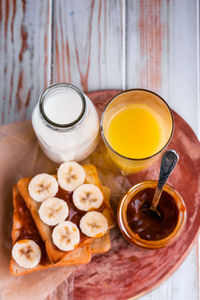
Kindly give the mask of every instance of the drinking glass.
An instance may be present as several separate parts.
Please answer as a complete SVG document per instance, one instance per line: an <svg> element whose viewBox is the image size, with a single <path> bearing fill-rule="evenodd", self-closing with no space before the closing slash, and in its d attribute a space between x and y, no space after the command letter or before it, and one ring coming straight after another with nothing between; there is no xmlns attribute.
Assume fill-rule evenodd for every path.
<svg viewBox="0 0 200 300"><path fill-rule="evenodd" d="M160 153L166 148L170 141L172 137L174 129L174 122L172 112L167 103L160 96L155 93L148 90L142 89L130 89L132 90L127 90L120 93L111 99L106 106L103 112L101 119L101 133L106 146L108 152L111 158L117 166L121 169L122 173L129 174L138 172L143 170L147 168L158 158ZM108 137L108 130L112 117L129 104L143 104L147 107L152 111L153 110L159 117L159 124L162 134L162 142L160 143L158 151L153 155L141 158L134 158L125 156L117 152L110 144Z"/></svg>

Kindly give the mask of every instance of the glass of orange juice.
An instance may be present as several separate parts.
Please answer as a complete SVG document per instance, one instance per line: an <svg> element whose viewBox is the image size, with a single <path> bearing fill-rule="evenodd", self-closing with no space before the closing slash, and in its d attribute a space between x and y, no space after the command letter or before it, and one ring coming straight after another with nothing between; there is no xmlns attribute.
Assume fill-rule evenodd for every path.
<svg viewBox="0 0 200 300"><path fill-rule="evenodd" d="M172 137L174 128L174 124L172 112L166 102L158 95L150 91L142 89L132 89L120 93L110 100L105 108L101 118L101 133L111 158L119 167L124 173L133 173L138 172L150 166L162 151L166 148Z"/></svg>

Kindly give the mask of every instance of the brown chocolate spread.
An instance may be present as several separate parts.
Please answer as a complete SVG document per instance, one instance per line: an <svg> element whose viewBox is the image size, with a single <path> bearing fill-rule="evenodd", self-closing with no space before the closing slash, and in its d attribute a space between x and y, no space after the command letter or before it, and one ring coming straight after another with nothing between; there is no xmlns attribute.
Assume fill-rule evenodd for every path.
<svg viewBox="0 0 200 300"><path fill-rule="evenodd" d="M176 204L174 198L170 194L165 191L163 191L157 208L160 213L164 216L160 219L152 215L148 215L143 212L141 208L146 207L150 207L152 202L155 190L152 188L147 188L137 193L134 197L133 197L128 205L126 215L127 213L127 220L129 225L133 232L137 233L142 239L149 240L160 240L166 237L171 233L172 233L176 226L178 220L178 216L179 212Z"/></svg>
<svg viewBox="0 0 200 300"><path fill-rule="evenodd" d="M45 248L45 244L41 238L33 219L31 214L24 201L20 194L17 194L15 203L15 207L17 219L19 219L21 225L19 231L19 236L17 240L28 239L30 239L34 241L40 246L41 252L41 259L40 263L44 265L45 264L49 263Z"/></svg>
<svg viewBox="0 0 200 300"><path fill-rule="evenodd" d="M59 185L59 189L55 197L57 197L67 202L67 204L69 208L69 214L67 218L67 220L72 222L77 225L78 228L80 229L80 226L79 228L80 219L83 218L81 217L87 213L87 212L79 210L79 209L74 206L72 198L73 193L63 190ZM88 239L88 237L84 234L83 234L81 230L80 231L80 242L82 242L86 239ZM105 203L103 202L101 206L97 209L94 210L102 213L105 207ZM52 229L54 228L53 226Z"/></svg>

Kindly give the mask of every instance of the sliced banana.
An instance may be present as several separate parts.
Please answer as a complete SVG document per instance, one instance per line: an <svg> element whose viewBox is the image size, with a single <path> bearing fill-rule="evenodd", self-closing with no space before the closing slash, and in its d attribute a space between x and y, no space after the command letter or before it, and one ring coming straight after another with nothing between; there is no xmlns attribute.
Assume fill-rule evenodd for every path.
<svg viewBox="0 0 200 300"><path fill-rule="evenodd" d="M41 202L47 199L47 198L54 197L58 191L58 184L55 178L52 176L48 174L42 173L44 174L39 174L32 178L29 184L28 188L30 196L36 201L39 202Z"/></svg>
<svg viewBox="0 0 200 300"><path fill-rule="evenodd" d="M54 244L61 250L65 251L69 251L75 249L78 245L80 241L80 233L78 228L75 224L70 221L65 221L59 224L53 229L52 236Z"/></svg>
<svg viewBox="0 0 200 300"><path fill-rule="evenodd" d="M75 206L79 209L83 211L88 211L92 209L96 209L100 207L102 205L103 201L103 195L101 191L96 185L92 184L83 184L74 191L73 196L73 202Z"/></svg>
<svg viewBox="0 0 200 300"><path fill-rule="evenodd" d="M67 204L64 200L54 197L53 198L49 198L42 202L38 212L41 219L44 223L50 226L52 226L57 225L57 224L62 222L67 218L69 213L69 209Z"/></svg>
<svg viewBox="0 0 200 300"><path fill-rule="evenodd" d="M62 188L67 191L73 191L79 186L83 184L85 179L85 172L83 167L77 163L75 162L64 162L66 163L61 164L57 172L58 182L61 187Z"/></svg>
<svg viewBox="0 0 200 300"><path fill-rule="evenodd" d="M102 213L101 213L94 211L92 211L87 213L81 218L80 223L80 227L82 232L86 235L90 237L95 237L97 238L102 236L107 232L108 228L108 224L107 220Z"/></svg>
<svg viewBox="0 0 200 300"><path fill-rule="evenodd" d="M39 246L33 240L23 239L25 240L20 240L17 242L15 244L12 249L12 255L14 259L18 265L24 268L33 268L37 266L40 261L41 257L41 251Z"/></svg>

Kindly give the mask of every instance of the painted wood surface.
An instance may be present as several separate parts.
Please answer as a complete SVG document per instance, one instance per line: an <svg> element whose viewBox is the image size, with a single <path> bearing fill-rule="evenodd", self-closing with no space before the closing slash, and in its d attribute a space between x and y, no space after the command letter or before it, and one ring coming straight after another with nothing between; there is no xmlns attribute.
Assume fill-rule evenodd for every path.
<svg viewBox="0 0 200 300"><path fill-rule="evenodd" d="M30 118L32 110L37 101L39 96L43 90L49 83L50 66L49 47L50 13L49 1L31 0L1 0L0 15L0 77L1 81L0 94L0 124L10 123Z"/></svg>
<svg viewBox="0 0 200 300"><path fill-rule="evenodd" d="M110 88L120 88L144 87L160 93L167 101L191 126L200 138L200 109L198 84L199 80L198 74L199 60L198 56L199 30L199 0L193 0L97 0L33 0L0 0L0 123L5 124L30 118L32 109L37 101L42 90L51 82L65 81L72 82L87 91ZM198 300L198 284L199 254L197 243L186 260L175 274L159 287L140 299L146 300L185 299Z"/></svg>
<svg viewBox="0 0 200 300"><path fill-rule="evenodd" d="M53 1L53 75L53 82L67 81L72 82L86 91L91 90L111 88L122 88L122 76L124 64L123 41L123 28L124 24L123 11L124 6L122 0L108 1L99 0L95 1L88 0L82 1L79 0L71 1L62 0L57 2Z"/></svg>
<svg viewBox="0 0 200 300"><path fill-rule="evenodd" d="M160 94L174 110L178 112L190 125L195 132L199 133L200 128L198 123L200 111L200 107L198 95L199 91L198 86L199 82L198 73L198 62L199 50L197 45L198 41L199 29L197 19L198 15L198 1L194 0L189 1L185 0L174 0L176 1L160 0L149 1L143 0L138 0L134 1L128 1L127 18L127 88L138 87L138 86L152 90Z"/></svg>

